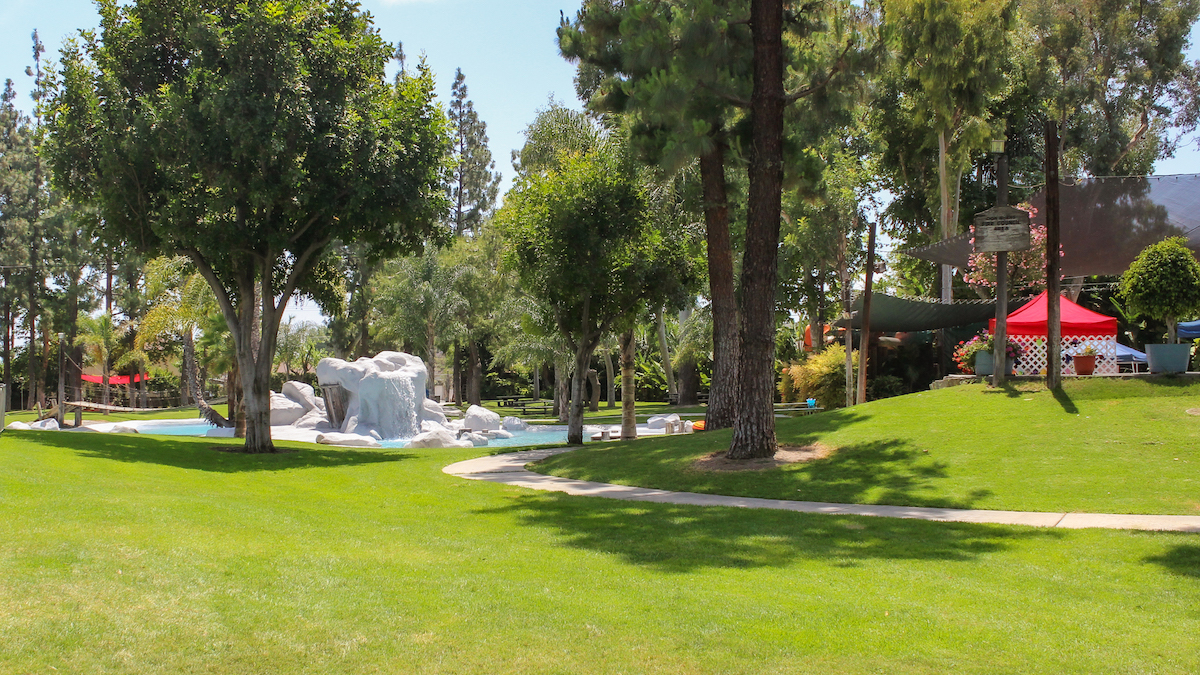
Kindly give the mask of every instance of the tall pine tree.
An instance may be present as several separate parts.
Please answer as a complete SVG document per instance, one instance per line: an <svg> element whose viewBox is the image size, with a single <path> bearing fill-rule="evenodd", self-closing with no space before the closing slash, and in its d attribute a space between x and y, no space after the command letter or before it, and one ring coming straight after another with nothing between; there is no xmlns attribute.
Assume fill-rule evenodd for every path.
<svg viewBox="0 0 1200 675"><path fill-rule="evenodd" d="M471 101L467 97L467 86L461 69L456 69L449 108L449 116L454 136L453 154L454 169L448 191L452 205L451 214L451 224L456 235L476 232L481 224L489 215L496 201L500 179L489 149L485 123L479 119Z"/></svg>

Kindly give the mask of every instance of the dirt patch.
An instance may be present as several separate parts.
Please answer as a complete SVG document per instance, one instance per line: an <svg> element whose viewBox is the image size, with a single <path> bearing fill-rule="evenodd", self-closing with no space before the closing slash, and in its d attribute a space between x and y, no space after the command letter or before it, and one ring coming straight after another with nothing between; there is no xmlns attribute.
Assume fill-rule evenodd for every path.
<svg viewBox="0 0 1200 675"><path fill-rule="evenodd" d="M804 446L780 445L774 457L745 460L729 460L725 451L714 452L694 461L691 468L701 471L758 471L776 468L789 464L800 463L827 458L835 452L835 448L819 443Z"/></svg>

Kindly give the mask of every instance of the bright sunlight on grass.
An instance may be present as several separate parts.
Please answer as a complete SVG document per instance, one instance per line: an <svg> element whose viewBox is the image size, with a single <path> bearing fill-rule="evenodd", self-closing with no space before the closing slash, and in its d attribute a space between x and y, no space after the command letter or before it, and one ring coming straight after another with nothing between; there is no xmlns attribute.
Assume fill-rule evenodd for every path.
<svg viewBox="0 0 1200 675"><path fill-rule="evenodd" d="M1200 545L1194 535L1108 531L1068 531L619 502L544 493L443 475L440 468L480 450L353 450L293 445L287 454L255 456L219 451L231 441L51 432L2 433L0 446L0 672L243 673L770 673L1197 672L1200 668Z"/></svg>
<svg viewBox="0 0 1200 675"><path fill-rule="evenodd" d="M826 459L766 471L722 473L693 470L693 460L729 447L729 431L646 440L631 444L594 445L543 461L536 470L571 478L706 493L815 501L1012 510L1200 515L1200 418L1186 413L1189 408L1200 407L1200 384L1167 380L1069 382L1058 396L1032 384L991 391L980 384L915 394L777 423L779 442L802 446L819 443L838 449Z"/></svg>

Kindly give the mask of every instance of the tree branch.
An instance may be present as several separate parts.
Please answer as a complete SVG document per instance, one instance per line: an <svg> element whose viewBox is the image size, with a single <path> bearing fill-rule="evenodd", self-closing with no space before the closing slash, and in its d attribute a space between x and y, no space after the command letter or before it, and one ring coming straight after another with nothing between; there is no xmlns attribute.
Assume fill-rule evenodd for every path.
<svg viewBox="0 0 1200 675"><path fill-rule="evenodd" d="M818 83L809 86L805 88L789 94L785 93L784 99L786 104L790 104L801 98L808 96L825 87L835 75L845 68L847 64L845 58L853 44L853 38L847 40L846 46L836 60L834 65L823 80Z"/></svg>

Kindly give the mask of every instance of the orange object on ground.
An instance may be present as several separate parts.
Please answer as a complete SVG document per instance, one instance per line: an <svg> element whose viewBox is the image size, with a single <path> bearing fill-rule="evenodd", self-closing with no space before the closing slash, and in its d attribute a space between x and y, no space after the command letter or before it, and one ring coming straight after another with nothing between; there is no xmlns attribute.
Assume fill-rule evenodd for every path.
<svg viewBox="0 0 1200 675"><path fill-rule="evenodd" d="M703 420L700 420L693 422L693 431L704 431L706 427L706 422Z"/></svg>

